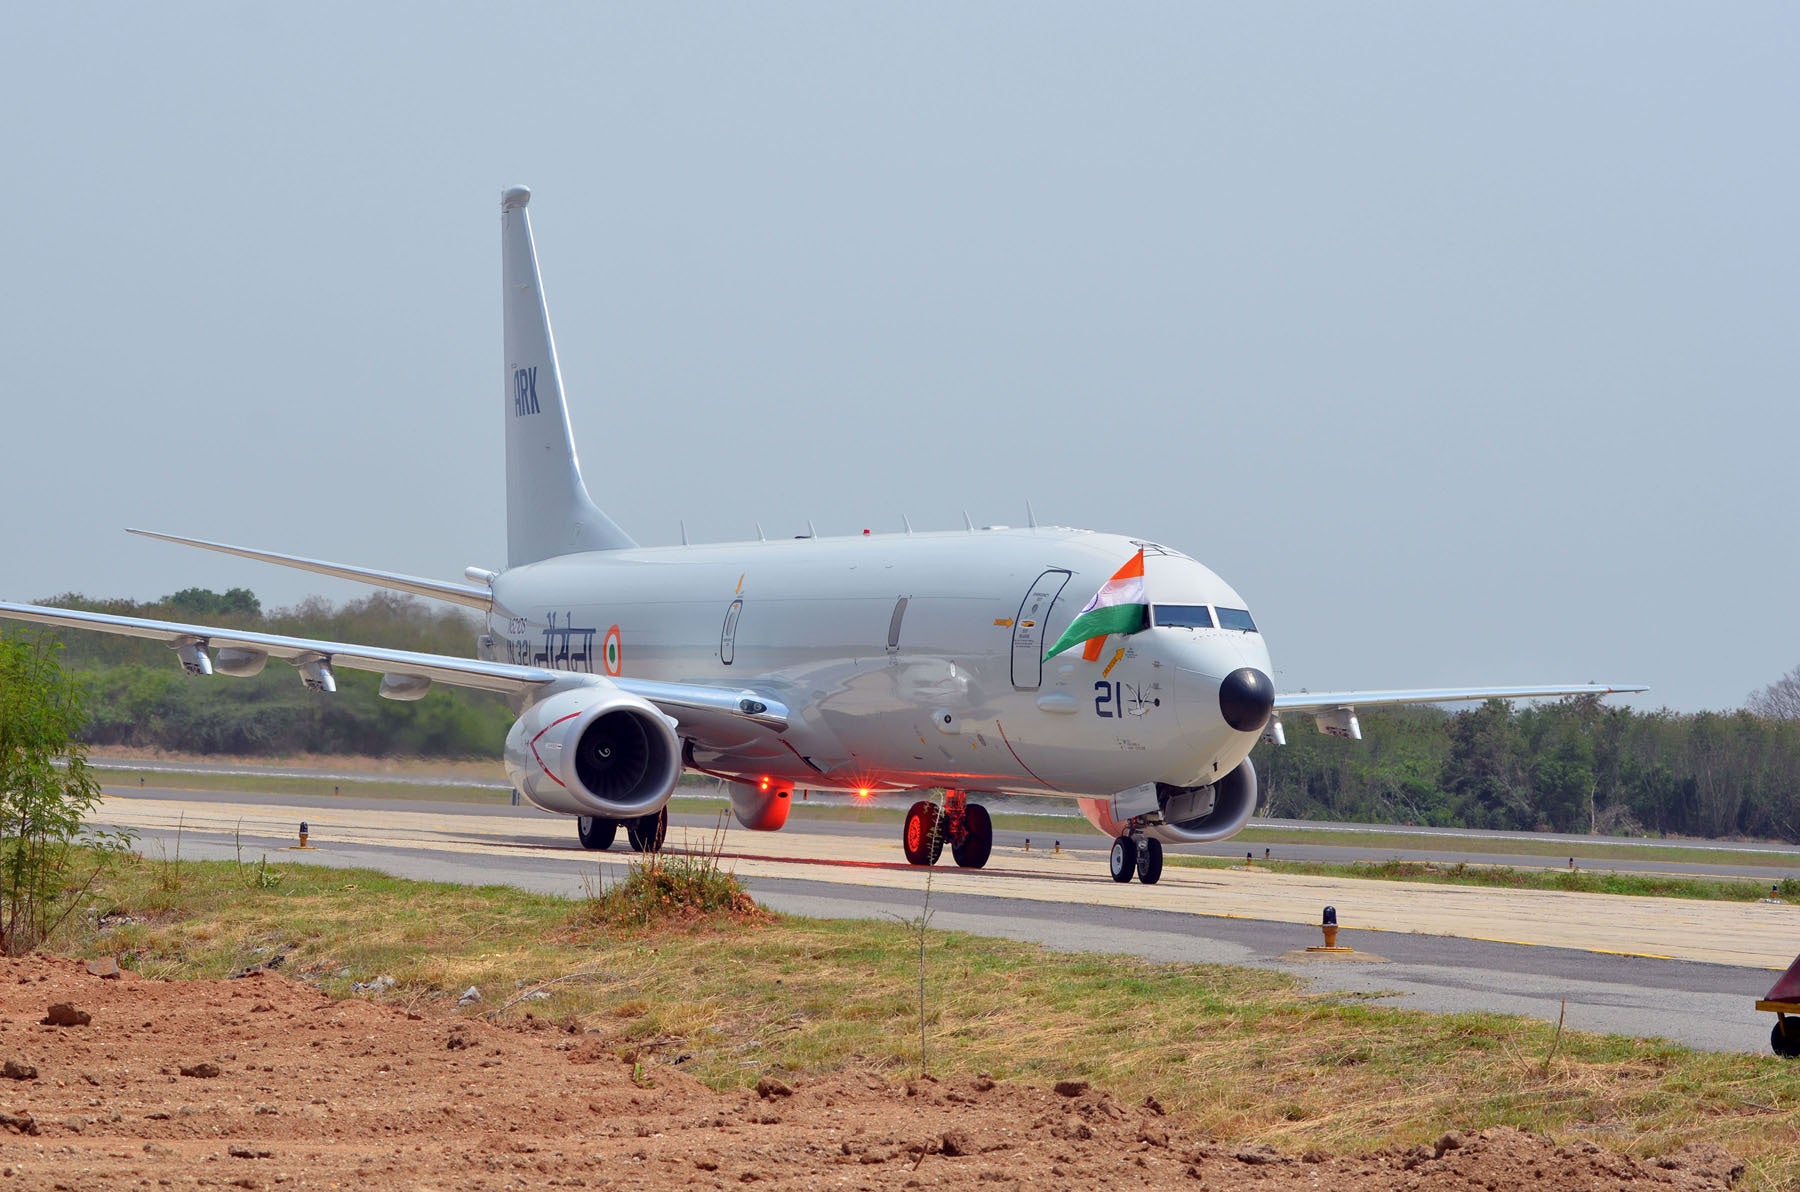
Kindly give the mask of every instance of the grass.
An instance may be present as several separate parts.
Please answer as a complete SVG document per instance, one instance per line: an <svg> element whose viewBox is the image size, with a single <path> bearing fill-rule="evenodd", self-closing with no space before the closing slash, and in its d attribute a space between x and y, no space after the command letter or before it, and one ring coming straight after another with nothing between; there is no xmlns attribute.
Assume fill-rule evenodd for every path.
<svg viewBox="0 0 1800 1192"><path fill-rule="evenodd" d="M1647 1155L1710 1139L1747 1158L1751 1190L1800 1186L1800 1067L1769 1056L1699 1054L1665 1042L1554 1032L1550 1024L1489 1014L1435 1015L1367 1005L1352 995L1310 995L1284 974L1058 953L1031 945L931 930L927 934L927 1024L933 1074L1027 1080L1088 1079L1130 1100L1155 1095L1184 1128L1301 1151L1313 1147L1339 1152L1429 1141L1443 1131L1507 1124ZM452 1013L459 990L480 986L488 1012L578 1022L647 1068L674 1062L715 1088L750 1086L765 1072L800 1077L852 1066L901 1078L919 1063L919 933L914 926L878 921L822 921L722 910L679 913L655 925L604 910L608 893L573 902L514 890L409 882L370 872L287 866L272 885L252 883L231 863L181 863L172 883L154 862L136 861L114 872L103 892L110 915L64 946L90 954L113 952L150 977L217 977L280 955L281 971L312 980L336 996L380 974L399 982L385 998L419 1010ZM648 878L628 906L660 898L658 880ZM541 989L549 998L494 1011L522 993Z"/></svg>
<svg viewBox="0 0 1800 1192"><path fill-rule="evenodd" d="M1800 867L1800 851L1788 846L1769 844L1766 852L1713 848L1704 841L1641 843L1584 843L1578 846L1534 840L1529 836L1498 836L1464 837L1408 832L1403 828L1385 831L1357 831L1251 827L1232 839L1233 843L1341 846L1393 852L1461 852L1542 857L1574 854L1579 863L1597 860L1659 860L1698 864L1788 868Z"/></svg>
<svg viewBox="0 0 1800 1192"><path fill-rule="evenodd" d="M164 790L241 793L248 802L264 797L286 795L313 798L335 794L352 797L495 804L509 803L510 792L505 788L458 785L433 785L410 781L402 777L335 780L328 778L296 777L108 768L94 771L108 792L147 787Z"/></svg>
<svg viewBox="0 0 1800 1192"><path fill-rule="evenodd" d="M1517 869L1512 867L1414 861L1395 858L1378 862L1329 863L1293 860L1254 860L1255 865L1275 873L1470 886L1712 900L1754 902L1770 896L1771 886L1782 900L1800 901L1800 879L1784 878L1770 884L1755 879L1695 878L1676 875L1552 869ZM1165 863L1171 866L1218 869L1242 867L1242 860L1169 854Z"/></svg>
<svg viewBox="0 0 1800 1192"><path fill-rule="evenodd" d="M629 861L625 877L610 884L590 884L586 898L579 904L571 923L578 929L637 931L690 924L720 916L743 926L755 925L769 918L732 874L723 869L720 859L725 833L723 816L709 844L696 851L652 854Z"/></svg>

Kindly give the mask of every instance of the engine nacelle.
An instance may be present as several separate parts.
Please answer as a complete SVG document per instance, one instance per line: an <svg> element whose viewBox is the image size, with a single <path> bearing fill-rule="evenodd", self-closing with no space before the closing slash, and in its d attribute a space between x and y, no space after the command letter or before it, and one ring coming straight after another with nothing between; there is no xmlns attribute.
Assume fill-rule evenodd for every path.
<svg viewBox="0 0 1800 1192"><path fill-rule="evenodd" d="M777 831L785 825L791 805L791 787L765 781L754 784L733 782L729 784L733 813L740 824L747 829L759 831Z"/></svg>
<svg viewBox="0 0 1800 1192"><path fill-rule="evenodd" d="M681 749L669 720L649 702L606 685L592 685L566 689L526 708L509 732L505 748L505 766L514 788L533 803L549 811L622 820L659 812L671 796L682 772Z"/></svg>
<svg viewBox="0 0 1800 1192"><path fill-rule="evenodd" d="M1242 830L1256 810L1259 793L1258 781L1251 761L1247 757L1240 765L1211 786L1185 788L1157 783L1157 796L1162 822L1145 825L1145 833L1169 844L1203 843L1227 839ZM1127 829L1114 815L1113 800L1083 798L1078 801L1084 816L1100 831L1115 838Z"/></svg>

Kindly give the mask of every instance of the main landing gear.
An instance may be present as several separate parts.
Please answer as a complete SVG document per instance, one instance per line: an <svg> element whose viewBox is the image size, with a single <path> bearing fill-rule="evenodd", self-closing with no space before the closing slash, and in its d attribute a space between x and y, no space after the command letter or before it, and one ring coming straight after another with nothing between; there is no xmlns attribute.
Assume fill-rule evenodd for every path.
<svg viewBox="0 0 1800 1192"><path fill-rule="evenodd" d="M584 849L602 851L609 849L615 841L618 828L623 823L631 849L641 853L656 853L662 850L668 823L668 812L666 806L657 812L621 821L603 817L578 816L577 828L579 840Z"/></svg>
<svg viewBox="0 0 1800 1192"><path fill-rule="evenodd" d="M1114 882L1128 883L1135 873L1141 883L1151 885L1159 882L1163 869L1163 850L1161 842L1154 837L1125 835L1114 839L1110 856L1110 871Z"/></svg>
<svg viewBox="0 0 1800 1192"><path fill-rule="evenodd" d="M925 800L918 801L908 810L903 832L903 846L907 861L914 865L931 865L937 862L947 841L958 867L974 869L985 867L994 844L991 816L983 805L968 802L966 791L946 791L942 809L935 803Z"/></svg>

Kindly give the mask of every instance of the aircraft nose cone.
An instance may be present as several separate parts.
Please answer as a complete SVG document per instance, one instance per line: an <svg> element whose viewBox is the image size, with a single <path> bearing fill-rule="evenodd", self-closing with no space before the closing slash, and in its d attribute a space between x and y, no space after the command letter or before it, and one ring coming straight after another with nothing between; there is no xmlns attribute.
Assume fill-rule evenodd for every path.
<svg viewBox="0 0 1800 1192"><path fill-rule="evenodd" d="M1272 680L1267 674L1257 668L1243 667L1230 673L1220 682L1219 699L1223 719L1234 729L1244 732L1261 732L1273 708L1275 696Z"/></svg>

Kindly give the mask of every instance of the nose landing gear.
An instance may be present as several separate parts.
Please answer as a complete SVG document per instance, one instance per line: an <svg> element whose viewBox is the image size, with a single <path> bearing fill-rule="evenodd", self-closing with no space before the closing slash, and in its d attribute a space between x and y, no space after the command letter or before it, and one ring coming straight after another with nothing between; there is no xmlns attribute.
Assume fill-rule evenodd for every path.
<svg viewBox="0 0 1800 1192"><path fill-rule="evenodd" d="M967 802L967 792L946 791L942 811L933 801L921 800L910 807L903 830L903 847L908 863L915 865L931 865L937 862L947 841L958 867L975 869L984 867L991 856L993 833L991 817L985 806Z"/></svg>
<svg viewBox="0 0 1800 1192"><path fill-rule="evenodd" d="M1141 883L1151 885L1159 882L1163 869L1163 850L1161 842L1154 837L1126 834L1114 840L1109 860L1111 876L1116 883L1129 883L1135 874Z"/></svg>

